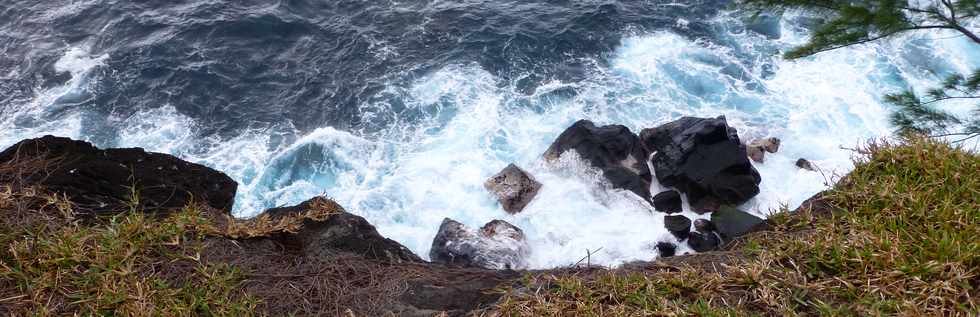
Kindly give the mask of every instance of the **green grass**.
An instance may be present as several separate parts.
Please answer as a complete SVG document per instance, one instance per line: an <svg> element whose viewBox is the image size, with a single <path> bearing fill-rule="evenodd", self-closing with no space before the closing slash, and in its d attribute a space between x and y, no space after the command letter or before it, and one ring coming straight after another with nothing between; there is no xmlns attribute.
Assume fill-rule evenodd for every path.
<svg viewBox="0 0 980 317"><path fill-rule="evenodd" d="M494 312L501 315L586 316L664 315L669 316L743 316L766 315L804 316L879 316L896 315L919 316L978 316L980 291L980 157L940 142L911 138L902 145L880 143L867 146L867 156L857 162L856 169L824 196L834 212L832 216L816 216L808 211L772 217L775 230L749 236L732 252L735 259L723 271L715 272L692 266L648 273L612 271L595 274L529 276L525 291L510 290Z"/></svg>
<svg viewBox="0 0 980 317"><path fill-rule="evenodd" d="M207 219L196 209L188 208L165 219L155 219L138 212L127 213L113 218L83 223L74 218L71 204L62 198L30 188L19 190L0 186L0 241L4 246L0 253L0 315L33 316L63 315L138 316L251 316L257 304L255 299L242 292L239 286L242 279L241 273L228 265L203 263L199 257L205 237L201 228L209 228Z"/></svg>

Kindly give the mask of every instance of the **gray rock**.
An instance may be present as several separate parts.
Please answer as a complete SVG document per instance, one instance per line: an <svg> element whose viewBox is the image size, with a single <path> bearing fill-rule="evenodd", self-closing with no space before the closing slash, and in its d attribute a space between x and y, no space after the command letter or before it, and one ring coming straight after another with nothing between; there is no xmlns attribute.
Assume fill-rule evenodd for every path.
<svg viewBox="0 0 980 317"><path fill-rule="evenodd" d="M765 152L774 153L778 151L781 142L779 138L772 137L757 139L749 143L746 147L748 156L754 161L760 163L764 163Z"/></svg>
<svg viewBox="0 0 980 317"><path fill-rule="evenodd" d="M760 147L748 145L746 149L748 156L753 161L759 163L763 163L765 159L765 151Z"/></svg>
<svg viewBox="0 0 980 317"><path fill-rule="evenodd" d="M752 142L752 145L761 146L766 152L771 153L777 153L781 144L781 139L774 137L769 137L767 138L759 139Z"/></svg>
<svg viewBox="0 0 980 317"><path fill-rule="evenodd" d="M472 231L462 223L446 218L442 223L436 236L433 241L430 253L431 262L451 264L467 267L477 267L489 269L523 269L527 267L526 259L528 252L528 247L522 230L502 220L494 220L488 223L477 232Z"/></svg>
<svg viewBox="0 0 980 317"><path fill-rule="evenodd" d="M531 202L541 188L542 184L534 179L530 174L513 164L510 164L497 174L488 179L484 184L485 188L496 196L503 209L509 213L514 214L519 212Z"/></svg>

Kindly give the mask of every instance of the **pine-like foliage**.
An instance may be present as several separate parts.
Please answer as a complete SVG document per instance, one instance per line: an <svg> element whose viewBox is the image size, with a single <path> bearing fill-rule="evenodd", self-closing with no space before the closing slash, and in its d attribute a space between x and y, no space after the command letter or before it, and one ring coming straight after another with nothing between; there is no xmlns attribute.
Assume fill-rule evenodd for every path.
<svg viewBox="0 0 980 317"><path fill-rule="evenodd" d="M784 57L790 59L800 58L835 49L874 41L904 32L918 30L951 30L967 38L980 48L980 0L908 0L904 1L888 0L855 1L841 0L742 0L740 4L759 11L791 9L800 9L824 14L828 17L815 27L808 42L785 53ZM925 99L910 91L885 96L886 101L897 107L890 119L900 132L911 132L929 134L962 135L968 138L980 136L980 103L972 114L964 118L959 118L948 113L934 108L933 104L954 99L980 99L980 68L969 75L954 74L948 77L942 86L928 91ZM957 131L949 131L955 125Z"/></svg>

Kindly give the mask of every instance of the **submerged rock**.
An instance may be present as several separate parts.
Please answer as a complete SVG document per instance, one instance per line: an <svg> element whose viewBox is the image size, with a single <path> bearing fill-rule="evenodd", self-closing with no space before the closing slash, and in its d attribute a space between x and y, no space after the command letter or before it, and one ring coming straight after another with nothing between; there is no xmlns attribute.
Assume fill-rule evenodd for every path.
<svg viewBox="0 0 980 317"><path fill-rule="evenodd" d="M527 267L526 259L528 251L528 247L522 230L502 220L494 220L488 223L477 232L473 232L463 224L445 217L433 242L430 252L430 258L432 262L451 264L470 267L477 267L489 269L523 269Z"/></svg>
<svg viewBox="0 0 980 317"><path fill-rule="evenodd" d="M667 190L659 193L652 197L652 201L654 206L656 210L667 213L678 213L682 211L682 201L680 195L681 194L674 190Z"/></svg>
<svg viewBox="0 0 980 317"><path fill-rule="evenodd" d="M665 228L681 241L687 238L690 232L690 228L692 223L687 217L679 215L670 215L664 217Z"/></svg>
<svg viewBox="0 0 980 317"><path fill-rule="evenodd" d="M749 161L745 147L739 140L736 129L728 126L724 116L716 118L703 118L685 117L653 129L644 129L641 133L641 139L648 152L654 153L651 161L658 180L665 186L673 187L686 194L693 209L698 212L713 212L722 205L737 205L743 203L758 194L761 177Z"/></svg>
<svg viewBox="0 0 980 317"><path fill-rule="evenodd" d="M568 151L573 150L587 163L600 170L613 187L627 190L632 192L650 203L650 185L652 178L650 171L646 163L648 153L641 144L638 136L622 125L610 125L598 127L592 122L587 120L580 120L561 133L544 154L546 160L555 160Z"/></svg>
<svg viewBox="0 0 980 317"><path fill-rule="evenodd" d="M536 195L542 185L538 182L525 171L513 164L508 164L502 171L488 179L484 184L485 188L496 196L503 209L509 213L514 214L523 210L531 201Z"/></svg>
<svg viewBox="0 0 980 317"><path fill-rule="evenodd" d="M28 185L39 185L53 191L63 193L76 205L79 213L100 215L113 214L130 210L131 202L139 203L136 207L145 212L164 215L193 203L204 204L227 213L231 210L238 184L225 174L202 165L187 162L167 154L147 152L140 148L100 149L87 142L52 136L45 136L40 138L23 140L0 153L0 163L35 160L32 167L37 170L8 171L19 175L0 175L0 179L14 177Z"/></svg>
<svg viewBox="0 0 980 317"><path fill-rule="evenodd" d="M365 257L394 263L415 262L424 262L421 258L396 241L383 237L372 224L362 217L348 213L341 207L334 202L321 197L317 197L294 206L268 209L264 213L274 220L284 217L298 215L318 205L323 206L328 206L336 212L322 220L304 219L300 231L293 233L281 233L274 236L275 240L300 251L305 254L316 257L329 257L340 251L354 253Z"/></svg>

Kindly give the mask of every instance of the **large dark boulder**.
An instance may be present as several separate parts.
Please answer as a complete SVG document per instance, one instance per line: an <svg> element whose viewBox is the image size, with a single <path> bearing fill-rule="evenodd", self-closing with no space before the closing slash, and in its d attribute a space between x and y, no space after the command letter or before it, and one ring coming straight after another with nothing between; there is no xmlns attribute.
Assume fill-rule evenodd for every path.
<svg viewBox="0 0 980 317"><path fill-rule="evenodd" d="M653 196L652 201L654 206L657 211L668 213L677 213L682 212L682 200L680 195L677 191L673 190L667 190L659 193Z"/></svg>
<svg viewBox="0 0 980 317"><path fill-rule="evenodd" d="M488 179L484 184L485 188L496 196L503 209L509 213L515 214L523 210L531 201L536 195L542 184L534 179L530 174L513 164L508 164L502 171Z"/></svg>
<svg viewBox="0 0 980 317"><path fill-rule="evenodd" d="M691 220L684 216L680 215L670 215L664 217L665 228L680 240L688 239L687 238L690 232L690 228L692 223Z"/></svg>
<svg viewBox="0 0 980 317"><path fill-rule="evenodd" d="M724 116L714 118L705 118L685 117L658 127L642 130L640 137L647 151L653 153L652 164L657 178L662 185L673 187L686 194L693 209L698 212L709 212L717 210L721 205L737 205L745 202L759 193L760 176L748 159L745 146L740 142L736 130L728 125Z"/></svg>
<svg viewBox="0 0 980 317"><path fill-rule="evenodd" d="M338 251L358 254L367 258L381 260L394 263L415 262L423 262L423 260L407 248L395 241L381 236L373 225L363 218L347 212L334 202L321 197L317 197L294 206L268 209L264 212L274 221L283 217L298 216L312 208L322 208L326 207L335 212L323 220L318 220L307 218L302 220L302 226L298 232L292 233L285 232L274 235L274 239L295 250L314 257L329 257L335 255Z"/></svg>
<svg viewBox="0 0 980 317"><path fill-rule="evenodd" d="M238 184L225 174L202 165L187 162L167 154L147 152L140 148L100 149L87 142L52 136L45 136L40 138L23 140L0 153L0 164L19 167L12 169L0 169L0 178L25 184L42 186L53 191L63 193L78 206L77 210L83 214L107 215L129 210L133 201L145 212L163 215L192 203L201 203L228 213L232 207Z"/></svg>
<svg viewBox="0 0 980 317"><path fill-rule="evenodd" d="M592 122L587 120L579 120L562 132L545 153L544 157L548 160L555 160L568 151L573 150L587 163L603 172L603 175L613 187L627 190L632 192L650 203L650 184L652 177L646 162L649 153L642 145L638 136L622 125L610 125L598 127Z"/></svg>
<svg viewBox="0 0 980 317"><path fill-rule="evenodd" d="M529 250L522 230L502 220L494 220L488 223L477 232L473 232L466 225L445 217L431 246L430 255L431 262L451 264L466 267L476 267L490 269L522 269L527 267L526 259Z"/></svg>

